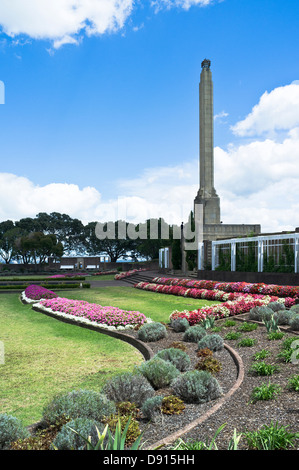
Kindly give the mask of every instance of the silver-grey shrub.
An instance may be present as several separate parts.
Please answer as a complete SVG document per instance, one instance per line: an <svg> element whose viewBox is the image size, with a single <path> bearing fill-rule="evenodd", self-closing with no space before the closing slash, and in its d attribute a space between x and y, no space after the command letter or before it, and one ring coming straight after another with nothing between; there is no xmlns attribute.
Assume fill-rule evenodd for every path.
<svg viewBox="0 0 299 470"><path fill-rule="evenodd" d="M223 348L224 344L223 339L220 335L216 334L211 334L204 336L198 343L198 349L202 349L207 348L213 351L221 350Z"/></svg>
<svg viewBox="0 0 299 470"><path fill-rule="evenodd" d="M292 330L297 331L299 330L299 314L295 315L294 315L290 318L289 322L289 325Z"/></svg>
<svg viewBox="0 0 299 470"><path fill-rule="evenodd" d="M280 302L271 302L267 304L267 307L272 309L274 312L283 311L281 310L286 310L285 304L283 304Z"/></svg>
<svg viewBox="0 0 299 470"><path fill-rule="evenodd" d="M291 306L290 311L293 313L298 313L299 315L299 304L294 304L296 305Z"/></svg>
<svg viewBox="0 0 299 470"><path fill-rule="evenodd" d="M145 418L154 422L158 416L162 415L161 414L162 402L164 397L160 395L157 395L147 399L143 404L141 408L142 413Z"/></svg>
<svg viewBox="0 0 299 470"><path fill-rule="evenodd" d="M202 327L199 325L195 325L190 327L185 331L183 338L184 341L189 342L197 342L204 337L207 333L206 329Z"/></svg>
<svg viewBox="0 0 299 470"><path fill-rule="evenodd" d="M138 337L141 341L146 342L150 342L157 341L166 337L167 335L167 331L166 326L158 322L154 322L152 323L147 323L142 326L139 330L138 333Z"/></svg>
<svg viewBox="0 0 299 470"><path fill-rule="evenodd" d="M288 310L284 309L286 310L281 310L276 312L275 314L275 318L277 318L278 324L281 325L288 325L290 320L294 315L290 310Z"/></svg>
<svg viewBox="0 0 299 470"><path fill-rule="evenodd" d="M186 318L177 318L172 320L170 325L176 333L177 332L183 332L191 326Z"/></svg>
<svg viewBox="0 0 299 470"><path fill-rule="evenodd" d="M265 318L265 320L270 320L273 314L274 313L272 309L267 306L263 305L264 306L259 306L252 308L249 312L249 319L262 322Z"/></svg>
<svg viewBox="0 0 299 470"><path fill-rule="evenodd" d="M181 398L185 402L199 404L216 399L221 396L222 392L221 387L216 378L206 371L191 370L181 374L174 380L171 386L175 394Z"/></svg>
<svg viewBox="0 0 299 470"><path fill-rule="evenodd" d="M174 364L170 362L155 356L151 359L141 364L138 369L142 374L150 383L155 389L163 388L169 386L171 383L180 373Z"/></svg>
<svg viewBox="0 0 299 470"><path fill-rule="evenodd" d="M102 393L94 391L82 389L74 390L68 393L57 396L43 409L43 420L48 424L54 424L60 417L64 416L71 419L79 418L87 418L101 421L102 418L115 412L115 405L107 396Z"/></svg>
<svg viewBox="0 0 299 470"><path fill-rule="evenodd" d="M103 424L91 419L85 418L77 418L70 421L64 425L56 436L53 442L52 441L53 448L57 448L59 450L85 450L87 444L85 439L90 439L92 445L95 446L98 441L97 428L101 433L105 429Z"/></svg>
<svg viewBox="0 0 299 470"><path fill-rule="evenodd" d="M146 378L140 373L136 371L135 373L129 372L124 373L116 375L106 382L103 388L103 391L111 401L117 402L128 401L132 403L136 403L136 405L141 406L144 401L148 398L153 396L155 392L154 389Z"/></svg>
<svg viewBox="0 0 299 470"><path fill-rule="evenodd" d="M184 351L177 348L167 348L169 349L164 349L160 351L156 354L156 357L158 357L166 361L170 361L173 365L174 364L177 369L182 372L186 371L190 366L191 362L189 355Z"/></svg>
<svg viewBox="0 0 299 470"><path fill-rule="evenodd" d="M24 439L30 436L29 432L19 419L11 415L5 413L0 415L0 450L9 449L11 443L19 439Z"/></svg>

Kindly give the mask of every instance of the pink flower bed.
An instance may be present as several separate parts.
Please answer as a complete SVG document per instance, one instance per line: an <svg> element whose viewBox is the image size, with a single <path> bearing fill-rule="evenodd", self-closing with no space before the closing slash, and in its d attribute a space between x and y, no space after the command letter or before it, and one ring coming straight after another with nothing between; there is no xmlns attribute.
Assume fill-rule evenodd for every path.
<svg viewBox="0 0 299 470"><path fill-rule="evenodd" d="M46 299L50 299L58 297L56 293L45 288L37 285L31 285L26 288L24 292L27 299L34 300Z"/></svg>
<svg viewBox="0 0 299 470"><path fill-rule="evenodd" d="M222 303L197 309L190 311L175 311L170 315L170 319L180 317L188 319L190 325L194 325L208 316L212 315L217 318L221 318L249 312L253 307L257 306L266 305L270 302L278 301L289 307L295 304L295 298L289 297L282 298L275 295L247 293L242 291L238 292L227 292L211 288L212 284L208 281L205 285L210 287L210 289L206 288L185 287L177 284L179 284L180 279L167 279L168 284L159 284L144 282L140 282L133 287L153 292L189 297L214 301L218 300ZM193 286L194 281L191 280L190 286ZM184 284L189 286L189 281ZM155 278L154 281L162 278Z"/></svg>
<svg viewBox="0 0 299 470"><path fill-rule="evenodd" d="M92 276L99 276L104 275L115 274L118 272L115 270L112 270L108 271L101 271L96 273L92 273Z"/></svg>
<svg viewBox="0 0 299 470"><path fill-rule="evenodd" d="M116 280L120 280L126 277L128 277L136 273L137 272L146 271L146 269L144 268L142 269L137 269L131 270L117 274L116 274L114 279Z"/></svg>
<svg viewBox="0 0 299 470"><path fill-rule="evenodd" d="M270 295L281 297L286 297L299 298L299 286L284 286L272 284L237 282L223 282L207 280L198 280L175 278L155 277L152 282L159 284L177 286L201 289L216 290L220 290L226 292L240 292L253 294Z"/></svg>
<svg viewBox="0 0 299 470"><path fill-rule="evenodd" d="M142 325L147 321L145 315L137 311L130 311L122 310L116 307L107 306L103 306L85 301L81 300L75 300L58 297L54 299L42 299L38 305L42 308L51 309L51 311L73 316L78 318L78 317L110 327L124 327Z"/></svg>

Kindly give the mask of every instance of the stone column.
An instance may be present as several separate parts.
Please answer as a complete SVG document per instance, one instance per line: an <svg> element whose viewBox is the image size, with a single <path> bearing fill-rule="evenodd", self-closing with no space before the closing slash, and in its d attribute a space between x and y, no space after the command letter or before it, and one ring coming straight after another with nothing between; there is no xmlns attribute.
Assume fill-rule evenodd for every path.
<svg viewBox="0 0 299 470"><path fill-rule="evenodd" d="M200 185L199 190L194 202L204 204L203 216L204 224L220 224L220 200L214 187L214 151L213 99L213 89L212 74L210 68L210 61L206 59L201 63L202 69L200 77L199 92L200 104L199 102L200 122L199 130L200 136L200 162L199 166L200 170Z"/></svg>

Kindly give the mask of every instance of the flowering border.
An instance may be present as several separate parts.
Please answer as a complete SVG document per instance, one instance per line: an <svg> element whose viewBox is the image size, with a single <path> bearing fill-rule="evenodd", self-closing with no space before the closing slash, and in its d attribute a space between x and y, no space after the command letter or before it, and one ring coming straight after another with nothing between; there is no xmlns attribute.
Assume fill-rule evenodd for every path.
<svg viewBox="0 0 299 470"><path fill-rule="evenodd" d="M156 277L151 282L158 284L177 286L201 289L216 290L220 290L226 292L233 292L268 295L273 295L279 297L286 297L299 298L299 286L285 286L273 284L238 282L222 282L210 280L197 280L185 278L178 278Z"/></svg>
<svg viewBox="0 0 299 470"><path fill-rule="evenodd" d="M83 324L97 327L109 330L124 330L133 329L137 326L152 322L150 318L146 317L142 312L123 310L116 307L106 306L104 307L98 304L90 303L86 301L69 299L61 297L51 291L43 288L39 290L41 293L39 299L30 297L30 295L36 298L35 289L30 290L26 290L21 293L21 300L26 303L33 304L33 307L47 313ZM32 285L37 289L39 286Z"/></svg>
<svg viewBox="0 0 299 470"><path fill-rule="evenodd" d="M221 318L249 312L252 308L257 306L266 305L271 302L279 302L289 307L295 304L295 298L287 297L286 298L270 295L243 293L245 292L226 292L215 289L202 289L185 287L178 285L155 284L154 282L139 282L133 287L153 292L209 300L218 300L223 303L216 304L212 306L205 306L199 309L189 311L187 310L181 311L176 310L170 314L170 320L178 317L187 319L190 325L196 324L209 316L213 316L216 318Z"/></svg>
<svg viewBox="0 0 299 470"><path fill-rule="evenodd" d="M134 275L134 274L140 272L148 270L146 268L142 268L140 269L136 269L123 272L115 275L114 279L116 280L120 280L126 277L128 277Z"/></svg>

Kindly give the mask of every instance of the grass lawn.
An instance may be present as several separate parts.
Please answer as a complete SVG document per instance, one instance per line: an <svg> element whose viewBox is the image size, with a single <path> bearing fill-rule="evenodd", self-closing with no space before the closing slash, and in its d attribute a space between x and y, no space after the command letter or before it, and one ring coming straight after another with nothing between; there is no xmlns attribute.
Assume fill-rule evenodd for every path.
<svg viewBox="0 0 299 470"><path fill-rule="evenodd" d="M124 342L100 333L64 323L32 310L30 305L24 305L20 302L18 294L0 294L0 341L4 342L5 356L4 364L0 364L0 413L8 413L21 419L25 425L32 424L41 418L43 408L56 394L80 388L100 390L105 380L113 375L133 368L135 364L140 364L144 358L133 347ZM130 310L138 310L154 320L168 322L170 313L174 310L194 309L211 303L206 301L149 292L127 287L107 287L103 287L64 292L56 292L62 297L85 300L103 305L111 305Z"/></svg>
<svg viewBox="0 0 299 470"><path fill-rule="evenodd" d="M40 420L43 407L58 393L80 388L99 390L107 377L130 368L142 361L143 357L136 349L124 342L108 336L82 328L64 323L33 311L30 306L21 304L17 294L1 294L0 313L0 339L4 344L4 364L0 364L0 413L8 413L20 418L26 426Z"/></svg>

